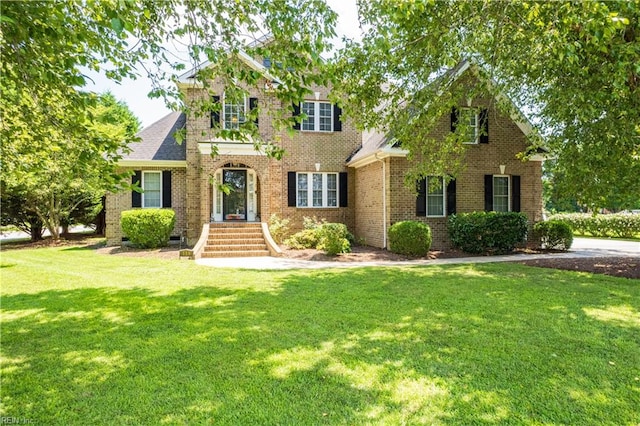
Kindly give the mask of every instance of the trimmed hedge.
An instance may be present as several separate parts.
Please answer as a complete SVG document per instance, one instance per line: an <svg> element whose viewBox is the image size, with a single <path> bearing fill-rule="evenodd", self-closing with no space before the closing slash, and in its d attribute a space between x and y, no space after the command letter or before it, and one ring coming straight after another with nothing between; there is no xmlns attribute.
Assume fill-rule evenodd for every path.
<svg viewBox="0 0 640 426"><path fill-rule="evenodd" d="M570 226L565 222L558 220L550 220L548 221L536 223L533 228L535 237L540 240L542 246L548 249L557 249L565 251L571 247L573 240L573 234Z"/></svg>
<svg viewBox="0 0 640 426"><path fill-rule="evenodd" d="M624 213L594 215L589 213L567 213L553 215L548 219L562 221L569 225L574 234L583 235L590 235L596 237L607 237L630 238L637 237L640 233L640 215Z"/></svg>
<svg viewBox="0 0 640 426"><path fill-rule="evenodd" d="M157 209L138 209L126 210L121 213L120 224L124 234L134 246L142 248L155 248L167 246L172 231L175 225L175 212L170 209Z"/></svg>
<svg viewBox="0 0 640 426"><path fill-rule="evenodd" d="M413 256L423 256L427 254L431 246L432 240L431 230L429 226L421 222L415 221L403 221L393 224L389 229L388 234L389 250L395 253Z"/></svg>
<svg viewBox="0 0 640 426"><path fill-rule="evenodd" d="M517 245L526 242L528 221L525 214L514 212L474 212L451 215L448 220L448 233L454 247L469 253L506 253L514 250Z"/></svg>

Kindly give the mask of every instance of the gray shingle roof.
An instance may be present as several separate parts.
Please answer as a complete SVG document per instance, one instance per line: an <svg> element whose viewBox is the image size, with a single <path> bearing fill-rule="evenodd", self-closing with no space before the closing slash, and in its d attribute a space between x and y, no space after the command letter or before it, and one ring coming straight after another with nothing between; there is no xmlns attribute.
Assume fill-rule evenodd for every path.
<svg viewBox="0 0 640 426"><path fill-rule="evenodd" d="M141 139L141 141L130 145L131 153L123 155L122 160L133 160L182 161L186 160L186 143L178 144L175 139L174 135L176 131L185 127L186 121L186 117L184 113L180 112L173 112L140 131L137 136Z"/></svg>

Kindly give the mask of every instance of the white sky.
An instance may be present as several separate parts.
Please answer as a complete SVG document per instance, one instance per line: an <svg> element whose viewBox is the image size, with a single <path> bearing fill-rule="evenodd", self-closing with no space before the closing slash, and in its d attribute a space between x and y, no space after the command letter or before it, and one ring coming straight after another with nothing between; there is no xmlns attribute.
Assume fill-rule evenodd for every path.
<svg viewBox="0 0 640 426"><path fill-rule="evenodd" d="M99 92L111 91L117 99L126 102L129 107L141 121L143 128L152 124L170 112L165 106L163 99L149 99L147 95L152 88L149 80L145 77L139 77L135 80L124 80L120 85L102 76L92 76L95 81L95 85L91 85L86 88ZM343 35L352 38L360 38L360 33L357 18L356 0L326 0L329 5L338 15L338 21L336 31L339 37L333 44L339 44Z"/></svg>

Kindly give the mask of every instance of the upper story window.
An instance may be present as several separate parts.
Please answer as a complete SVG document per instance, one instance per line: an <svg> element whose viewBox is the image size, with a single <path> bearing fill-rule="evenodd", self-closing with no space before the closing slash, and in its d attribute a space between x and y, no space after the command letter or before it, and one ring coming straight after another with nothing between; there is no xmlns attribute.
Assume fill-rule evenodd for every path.
<svg viewBox="0 0 640 426"><path fill-rule="evenodd" d="M426 183L426 215L433 217L441 217L445 216L445 196L444 181L442 177L438 176L428 176Z"/></svg>
<svg viewBox="0 0 640 426"><path fill-rule="evenodd" d="M142 208L158 208L162 207L162 202L161 198L162 190L162 173L159 171L142 172L142 187L143 191L142 196Z"/></svg>
<svg viewBox="0 0 640 426"><path fill-rule="evenodd" d="M302 120L301 125L301 130L310 131L330 132L333 131L333 108L332 104L328 102L312 101L304 101L301 105L301 110L307 117Z"/></svg>
<svg viewBox="0 0 640 426"><path fill-rule="evenodd" d="M296 192L297 207L338 207L338 173L297 173Z"/></svg>
<svg viewBox="0 0 640 426"><path fill-rule="evenodd" d="M463 143L472 144L477 144L479 140L479 118L477 109L467 108L461 108L459 114L458 123L465 126L465 132L463 136Z"/></svg>
<svg viewBox="0 0 640 426"><path fill-rule="evenodd" d="M239 100L232 99L225 96L223 106L223 129L239 129L241 124L245 123L245 116L247 108L247 98L245 97Z"/></svg>

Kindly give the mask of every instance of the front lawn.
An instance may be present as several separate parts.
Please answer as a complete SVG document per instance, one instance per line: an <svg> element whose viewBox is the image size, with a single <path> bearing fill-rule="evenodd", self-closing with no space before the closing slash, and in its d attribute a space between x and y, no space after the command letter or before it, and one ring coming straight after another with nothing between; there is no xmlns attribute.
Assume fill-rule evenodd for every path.
<svg viewBox="0 0 640 426"><path fill-rule="evenodd" d="M298 271L237 271L200 267L191 262L109 256L79 247L2 251L2 337L2 401L0 415L46 424L500 424L638 424L640 416L640 281L506 264Z"/></svg>

